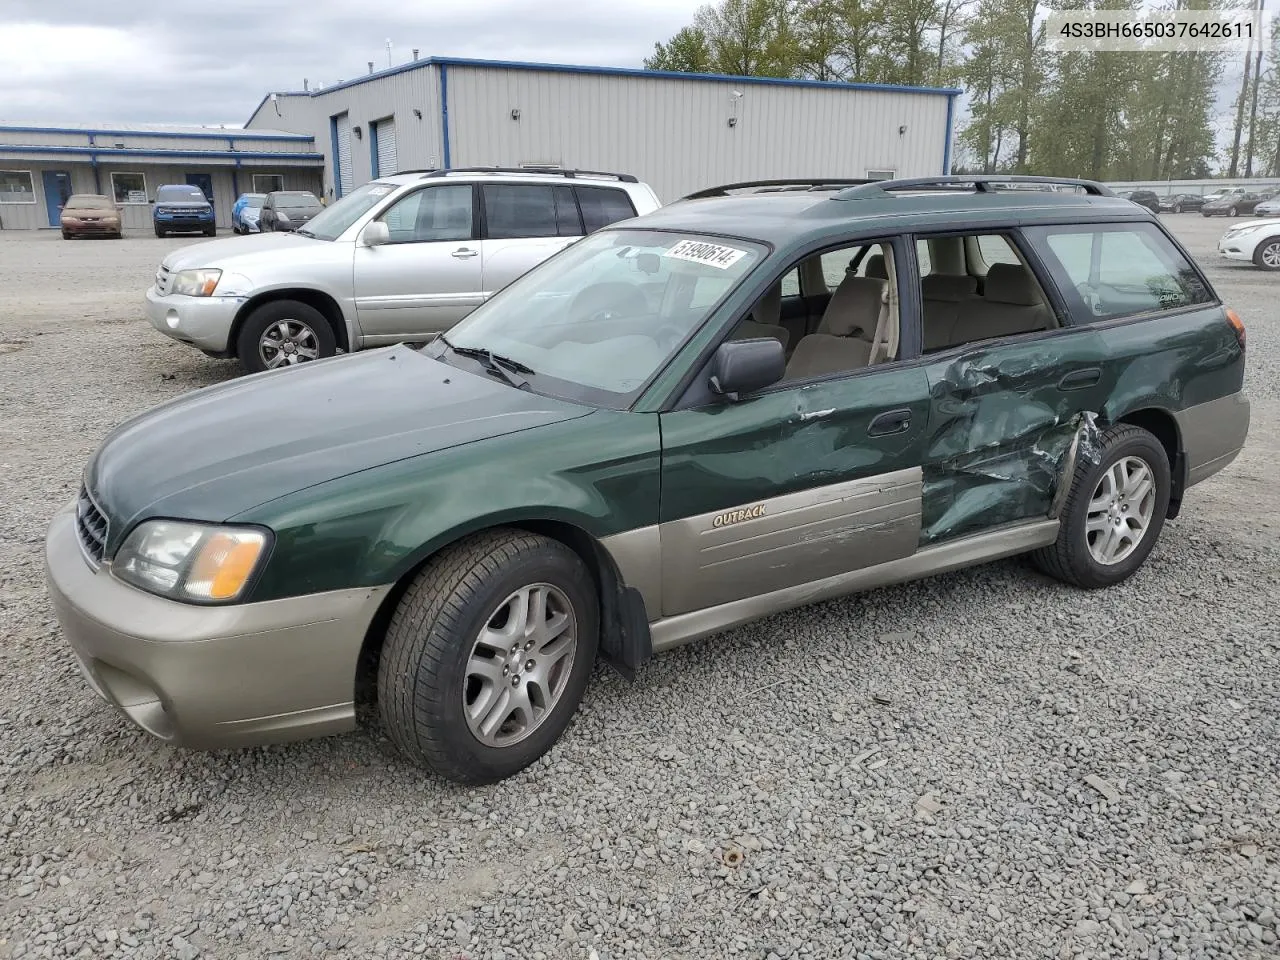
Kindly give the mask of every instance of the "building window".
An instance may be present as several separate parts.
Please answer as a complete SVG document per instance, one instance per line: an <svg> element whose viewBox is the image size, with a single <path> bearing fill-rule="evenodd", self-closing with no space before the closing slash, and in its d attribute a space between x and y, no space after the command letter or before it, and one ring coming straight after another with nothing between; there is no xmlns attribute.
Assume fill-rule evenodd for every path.
<svg viewBox="0 0 1280 960"><path fill-rule="evenodd" d="M867 179L881 181L888 180L892 180L896 178L896 170L867 170Z"/></svg>
<svg viewBox="0 0 1280 960"><path fill-rule="evenodd" d="M283 176L275 174L253 174L253 192L258 193L268 193L284 190Z"/></svg>
<svg viewBox="0 0 1280 960"><path fill-rule="evenodd" d="M0 170L0 203L25 204L34 204L36 200L34 191L32 173L25 171L12 171Z"/></svg>
<svg viewBox="0 0 1280 960"><path fill-rule="evenodd" d="M126 204L144 204L148 202L145 178L144 173L111 172L111 180L115 203Z"/></svg>

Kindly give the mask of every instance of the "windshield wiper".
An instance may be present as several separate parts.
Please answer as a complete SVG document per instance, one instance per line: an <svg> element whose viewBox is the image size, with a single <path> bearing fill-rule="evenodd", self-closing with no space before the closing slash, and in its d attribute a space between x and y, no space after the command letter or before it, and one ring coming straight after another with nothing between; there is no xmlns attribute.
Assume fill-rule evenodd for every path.
<svg viewBox="0 0 1280 960"><path fill-rule="evenodd" d="M297 230L293 231L294 233L311 237L315 237L318 236L307 228L298 228Z"/></svg>
<svg viewBox="0 0 1280 960"><path fill-rule="evenodd" d="M519 388L528 386L528 381L519 374L535 374L534 370L521 362L496 354L489 349L473 347L459 347L452 344L442 333L438 338L455 353L480 360L487 370L500 376L513 386Z"/></svg>

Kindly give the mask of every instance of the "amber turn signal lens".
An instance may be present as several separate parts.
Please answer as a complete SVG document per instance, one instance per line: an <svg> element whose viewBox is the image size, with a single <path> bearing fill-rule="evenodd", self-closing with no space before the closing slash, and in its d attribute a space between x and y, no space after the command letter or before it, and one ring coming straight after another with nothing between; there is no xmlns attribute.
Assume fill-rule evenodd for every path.
<svg viewBox="0 0 1280 960"><path fill-rule="evenodd" d="M261 534L227 533L215 533L200 547L187 580L187 594L214 600L227 600L236 597L243 589L252 574L266 542Z"/></svg>
<svg viewBox="0 0 1280 960"><path fill-rule="evenodd" d="M1236 336L1241 348L1244 348L1246 343L1246 332L1243 322L1237 313L1232 309L1228 308L1225 312L1227 320L1235 332Z"/></svg>

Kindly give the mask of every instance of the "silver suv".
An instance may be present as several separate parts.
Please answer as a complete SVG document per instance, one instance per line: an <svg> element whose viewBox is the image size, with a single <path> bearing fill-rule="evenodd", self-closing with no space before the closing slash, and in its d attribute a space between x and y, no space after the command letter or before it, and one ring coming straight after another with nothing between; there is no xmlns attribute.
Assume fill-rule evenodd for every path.
<svg viewBox="0 0 1280 960"><path fill-rule="evenodd" d="M166 256L146 297L148 319L158 331L216 357L238 357L247 371L256 372L374 346L425 339L446 330L511 281L582 236L611 223L648 213L661 206L653 190L630 175L588 171L471 168L405 172L360 186L296 231L228 238L191 245Z"/></svg>

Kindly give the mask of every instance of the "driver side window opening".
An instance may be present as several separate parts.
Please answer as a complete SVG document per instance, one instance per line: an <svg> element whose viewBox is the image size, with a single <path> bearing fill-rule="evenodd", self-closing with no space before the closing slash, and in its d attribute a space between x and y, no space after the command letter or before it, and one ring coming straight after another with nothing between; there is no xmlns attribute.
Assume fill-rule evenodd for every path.
<svg viewBox="0 0 1280 960"><path fill-rule="evenodd" d="M452 184L427 187L403 197L380 217L387 225L391 243L470 240L473 236L473 205L472 186L465 184Z"/></svg>
<svg viewBox="0 0 1280 960"><path fill-rule="evenodd" d="M900 358L900 315L891 242L863 241L809 257L766 292L729 335L732 340L772 337L782 342L787 355L786 382L850 373Z"/></svg>
<svg viewBox="0 0 1280 960"><path fill-rule="evenodd" d="M1043 287L1010 238L1001 234L975 234L921 238L917 240L923 352L927 354L981 341L1058 328L1058 320Z"/></svg>

